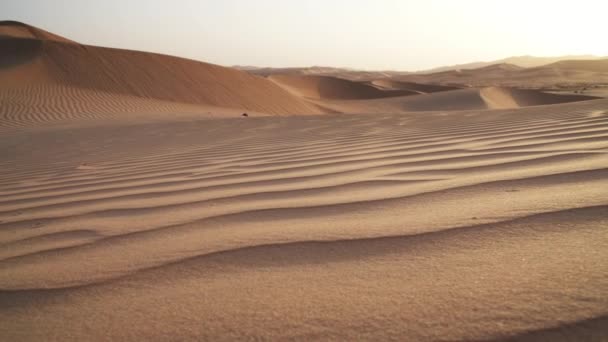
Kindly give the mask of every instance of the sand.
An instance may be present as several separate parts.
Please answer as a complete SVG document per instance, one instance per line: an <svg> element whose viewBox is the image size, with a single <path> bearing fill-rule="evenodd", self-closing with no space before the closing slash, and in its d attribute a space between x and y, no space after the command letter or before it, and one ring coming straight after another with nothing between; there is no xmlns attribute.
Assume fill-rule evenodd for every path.
<svg viewBox="0 0 608 342"><path fill-rule="evenodd" d="M465 84L478 87L493 86L535 88L543 88L557 85L584 85L597 83L608 84L608 58L599 60L567 60L537 67L523 68L512 64L502 63L475 69L463 69L451 70L427 74L415 74L398 76L398 80L403 81L423 83L458 84Z"/></svg>
<svg viewBox="0 0 608 342"><path fill-rule="evenodd" d="M44 31L25 25L10 25L5 22L0 24L0 90L0 116L34 115L38 117L61 116L71 118L78 116L124 115L124 107L128 108L128 112L156 112L171 115L184 112L212 116L215 108L232 109L232 113L259 112L276 115L321 113L318 109L266 79L233 69L186 59L144 52L90 46L67 42L60 39L47 39ZM10 36L8 28L33 33L34 37L24 37L20 34ZM153 100L151 106L140 99Z"/></svg>
<svg viewBox="0 0 608 342"><path fill-rule="evenodd" d="M146 67L128 74L130 84L112 80L129 59L166 61L167 57L48 41L62 56L36 53L30 61L0 67L0 334L6 341L261 340L473 340L554 341L605 340L608 336L608 158L608 100L502 87L465 88L394 81L358 82L326 77L257 77L240 71L170 58L175 71L186 65L231 86L192 98L198 92L171 89L188 79L160 72L159 87L168 93L159 93ZM85 72L92 56L110 64L108 71L94 77ZM58 72L50 61L70 58L87 61L80 68L76 62ZM302 106L317 115L287 115ZM255 107L252 117L240 117L240 110ZM393 91L408 91L411 95L377 96ZM8 75L29 85L17 88Z"/></svg>
<svg viewBox="0 0 608 342"><path fill-rule="evenodd" d="M328 99L358 100L365 99L373 99L413 95L420 94L417 91L405 89L380 89L364 83L326 76L315 76L273 75L268 78L297 96L309 99L319 99L323 100Z"/></svg>

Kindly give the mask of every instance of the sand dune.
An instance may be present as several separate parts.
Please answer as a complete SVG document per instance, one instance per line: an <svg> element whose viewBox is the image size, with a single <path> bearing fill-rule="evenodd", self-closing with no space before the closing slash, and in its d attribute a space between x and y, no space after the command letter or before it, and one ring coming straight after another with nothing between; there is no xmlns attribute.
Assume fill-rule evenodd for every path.
<svg viewBox="0 0 608 342"><path fill-rule="evenodd" d="M423 77L426 83L390 79L383 73L380 79L369 82L358 82L335 77L292 73L271 75L267 78L252 75L246 72L190 60L144 52L81 45L45 31L17 22L0 22L0 107L1 127L27 127L30 123L61 124L104 117L109 119L142 120L190 119L204 117L236 117L245 112L252 116L272 115L346 113L396 113L414 111L457 110L492 108L509 108L592 99L576 95L564 96L530 93L523 90L480 90L433 84L427 82L442 82L455 76L435 75L411 76L417 78ZM521 68L503 65L465 72L458 77L463 80L468 78L515 72ZM335 69L343 77L347 70Z"/></svg>
<svg viewBox="0 0 608 342"><path fill-rule="evenodd" d="M5 39L20 38L40 40L63 42L64 43L75 43L68 39L51 33L41 29L30 26L20 22L12 21L0 21L0 39Z"/></svg>
<svg viewBox="0 0 608 342"><path fill-rule="evenodd" d="M476 96L481 110L399 114L270 117L187 121L140 122L97 116L86 122L50 126L25 120L17 130L5 124L0 139L3 157L0 161L0 303L1 335L10 340L39 340L51 336L64 340L82 340L97 336L115 340L146 339L398 339L405 336L412 340L491 340L605 336L608 278L605 250L608 200L605 193L608 171L608 99L523 108L486 110L488 98L503 107L550 101L536 93L489 87L483 90L467 89L396 98Z"/></svg>
<svg viewBox="0 0 608 342"><path fill-rule="evenodd" d="M481 68L451 70L427 74L414 74L397 76L393 78L400 81L454 85L466 85L478 87L491 86L499 86L533 88L545 88L557 85L568 87L593 84L608 84L607 59L601 60L584 60L562 61L544 66L529 68L524 68L505 63L492 65Z"/></svg>
<svg viewBox="0 0 608 342"><path fill-rule="evenodd" d="M453 70L472 69L481 68L497 64L509 64L524 68L533 68L548 65L556 62L570 60L593 60L606 58L592 55L572 55L548 57L541 57L525 55L526 56L515 56L493 61L485 62L478 62L434 68L429 70L417 72L423 74L427 74Z"/></svg>
<svg viewBox="0 0 608 342"><path fill-rule="evenodd" d="M603 59L599 60L571 60L561 61L545 66L548 68L556 68L566 70L575 70L590 71L595 72L608 73L608 59Z"/></svg>
<svg viewBox="0 0 608 342"><path fill-rule="evenodd" d="M555 104L571 102L589 100L593 99L593 97L582 95L560 95L545 93L540 91L520 89L500 87L489 87L481 89L480 94L490 109L499 108L513 108L544 105Z"/></svg>
<svg viewBox="0 0 608 342"><path fill-rule="evenodd" d="M3 37L0 42L0 100L3 104L0 111L1 116L18 115L22 112L40 116L39 121L49 121L48 115L62 115L74 118L106 114L122 114L125 110L136 109L141 112L157 107L168 108L161 111L173 116L181 112L192 112L198 105L197 114L214 113L216 108L229 108L239 115L243 111L261 112L268 114L296 114L319 113L317 108L292 95L266 79L236 70L180 58L150 53L88 46L68 42L32 27L4 22L1 26ZM45 106L52 108L48 113L40 108ZM148 103L137 99L149 99L154 102ZM30 98L37 103L32 104Z"/></svg>
<svg viewBox="0 0 608 342"><path fill-rule="evenodd" d="M293 70L263 78L233 69L162 55L81 45L24 24L3 21L0 25L0 323L0 339L9 341L256 340L507 340L605 340L608 335L608 195L608 100L575 94L559 95L536 90L496 86L468 87L467 81L483 83L509 75L512 80L556 79L600 75L603 68L580 61L537 70L506 65L401 78L387 73L354 73L348 81L344 69ZM454 86L427 83L457 80ZM358 113L362 115L333 115L329 113ZM239 117L244 110L255 117Z"/></svg>
<svg viewBox="0 0 608 342"><path fill-rule="evenodd" d="M371 82L371 84L382 89L391 90L409 90L418 93L431 93L458 89L458 87L447 86L430 84L425 84L409 82L404 82L396 81L392 79L379 79Z"/></svg>
<svg viewBox="0 0 608 342"><path fill-rule="evenodd" d="M342 113L401 113L425 111L477 110L484 109L502 109L557 104L571 102L593 100L598 98L589 96L573 94L569 95L557 95L535 90L529 90L500 87L486 87L481 89L475 88L470 88L437 92L429 94L419 94L414 96L396 97L385 99L362 100L356 101L332 100L318 101L314 102L327 109Z"/></svg>
<svg viewBox="0 0 608 342"><path fill-rule="evenodd" d="M268 78L296 96L308 100L322 110L327 112L348 113L396 113L422 111L456 110L499 109L555 104L596 99L596 97L575 94L567 95L545 93L541 91L500 87L467 88L463 89L451 86L405 82L388 79L382 79L370 82L359 82L324 76L319 76L283 74L284 75L272 75ZM485 69L492 70L497 66L492 66ZM522 69L516 66L516 70Z"/></svg>
<svg viewBox="0 0 608 342"><path fill-rule="evenodd" d="M338 78L347 80L364 82L373 80L401 75L409 74L409 72L391 71L367 71L330 67L321 67L317 66L309 67L277 68L265 68L246 66L235 66L236 69L243 70L258 75L266 77L274 75L310 76L324 76Z"/></svg>
<svg viewBox="0 0 608 342"><path fill-rule="evenodd" d="M344 99L349 100L366 99L383 98L418 94L418 92L413 90L395 89L383 90L363 83L326 76L310 76L288 75L272 75L269 79L295 94L302 97L310 99Z"/></svg>

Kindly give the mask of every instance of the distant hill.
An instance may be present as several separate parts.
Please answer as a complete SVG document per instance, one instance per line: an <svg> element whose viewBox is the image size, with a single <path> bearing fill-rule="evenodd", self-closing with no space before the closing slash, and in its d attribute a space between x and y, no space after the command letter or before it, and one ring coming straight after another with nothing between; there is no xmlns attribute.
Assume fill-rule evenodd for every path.
<svg viewBox="0 0 608 342"><path fill-rule="evenodd" d="M325 76L334 77L356 81L364 81L409 74L409 72L389 71L369 71L352 69L346 68L326 67L319 66L305 67L277 68L265 67L239 66L233 66L234 68L265 77L273 75L290 75L313 76Z"/></svg>
<svg viewBox="0 0 608 342"><path fill-rule="evenodd" d="M404 78L416 78L415 75L437 74L445 72L473 70L487 71L497 72L493 69L499 68L502 71L513 71L519 69L539 67L563 61L579 61L608 60L608 57L601 57L590 55L574 55L572 56L546 57L524 56L517 56L505 58L500 60L484 62L475 62L449 66L445 66L417 72L395 71L368 71L344 68L324 67L317 66L309 67L279 68L260 67L250 66L234 66L234 68L265 77L272 75L301 75L328 76L357 81L372 81L381 79Z"/></svg>
<svg viewBox="0 0 608 342"><path fill-rule="evenodd" d="M546 88L561 87L584 86L594 84L608 84L608 59L598 59L596 60L573 60L561 61L537 67L527 68L505 63L495 64L473 69L463 69L449 70L426 74L412 74L393 78L400 81L446 85L475 87L498 86L533 88Z"/></svg>
<svg viewBox="0 0 608 342"><path fill-rule="evenodd" d="M571 56L545 57L525 56L518 56L510 57L499 60L484 62L474 62L449 66L445 66L416 72L420 74L427 74L453 70L468 69L476 69L496 64L510 64L526 68L536 67L546 65L564 60L594 60L606 58L607 57L600 57L592 55L573 55Z"/></svg>

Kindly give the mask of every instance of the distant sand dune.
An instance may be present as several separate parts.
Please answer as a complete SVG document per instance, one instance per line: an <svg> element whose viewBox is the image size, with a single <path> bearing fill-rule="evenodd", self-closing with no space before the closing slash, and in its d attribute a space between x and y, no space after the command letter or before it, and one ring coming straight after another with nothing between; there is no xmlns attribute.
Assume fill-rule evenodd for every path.
<svg viewBox="0 0 608 342"><path fill-rule="evenodd" d="M399 89L382 90L363 83L326 76L311 76L289 75L273 75L268 78L287 89L291 92L302 97L312 99L341 99L345 100L368 99L402 96L417 94L418 91Z"/></svg>
<svg viewBox="0 0 608 342"><path fill-rule="evenodd" d="M489 109L502 108L514 108L544 105L581 101L593 99L594 98L582 95L558 95L532 90L519 89L499 87L487 87L480 90L480 95L487 105Z"/></svg>
<svg viewBox="0 0 608 342"><path fill-rule="evenodd" d="M413 91L417 93L431 93L458 89L458 87L440 85L426 84L417 83L409 82L405 82L397 81L389 79L379 79L371 82L373 85L383 89L394 90L408 90Z"/></svg>
<svg viewBox="0 0 608 342"><path fill-rule="evenodd" d="M574 60L560 61L546 66L546 68L556 68L566 70L573 70L590 71L595 72L608 73L608 59L603 59L599 60Z"/></svg>
<svg viewBox="0 0 608 342"><path fill-rule="evenodd" d="M318 101L314 102L325 108L344 113L389 113L431 111L473 110L488 109L502 109L555 104L596 99L597 98L581 95L560 95L550 94L535 90L523 90L501 87L486 87L481 89L471 88L444 91L427 94L420 94L412 96L396 97L385 99L379 99L352 101L334 100Z"/></svg>
<svg viewBox="0 0 608 342"><path fill-rule="evenodd" d="M542 66L529 68L523 68L504 63L492 65L481 68L443 71L429 74L414 74L397 76L396 80L409 82L466 85L471 85L476 87L493 86L549 88L556 85L569 86L582 86L590 84L608 84L608 58L598 60L566 60Z"/></svg>

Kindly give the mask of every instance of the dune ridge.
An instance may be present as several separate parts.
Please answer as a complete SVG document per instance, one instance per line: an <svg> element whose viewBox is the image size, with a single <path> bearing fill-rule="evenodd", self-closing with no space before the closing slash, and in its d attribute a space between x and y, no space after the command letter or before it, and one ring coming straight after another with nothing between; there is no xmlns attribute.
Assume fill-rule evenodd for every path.
<svg viewBox="0 0 608 342"><path fill-rule="evenodd" d="M550 64L545 67L552 68L568 70L575 70L590 71L595 72L608 73L608 59L602 59L598 60L568 60L560 61Z"/></svg>
<svg viewBox="0 0 608 342"><path fill-rule="evenodd" d="M268 80L237 70L181 58L144 52L115 49L83 45L71 42L28 26L10 22L2 22L0 34L4 37L0 40L0 88L1 116L19 115L24 112L35 116L40 121L50 121L50 115L69 115L71 119L104 114L110 115L133 111L145 112L155 107L166 108L153 111L176 115L181 112L195 112L203 116L220 108L232 109L232 116L243 111L270 114L308 114L321 113L317 108L292 95ZM150 104L140 99L150 99Z"/></svg>
<svg viewBox="0 0 608 342"><path fill-rule="evenodd" d="M431 84L425 84L410 82L404 82L398 81L391 79L380 79L372 81L371 80L371 84L375 86L383 89L398 90L409 90L419 94L430 93L459 89L459 87L441 85Z"/></svg>
<svg viewBox="0 0 608 342"><path fill-rule="evenodd" d="M576 94L568 95L551 94L536 90L520 89L504 87L485 87L481 88L469 88L450 90L406 96L401 96L379 99L358 100L353 101L330 99L314 101L318 106L341 113L398 113L444 111L479 110L488 109L512 109L526 107L556 105L571 102L597 100L597 97Z"/></svg>
<svg viewBox="0 0 608 342"><path fill-rule="evenodd" d="M415 90L397 89L383 90L363 83L327 76L305 76L283 75L272 75L267 78L299 96L311 99L341 99L346 100L369 99L402 96L417 94Z"/></svg>
<svg viewBox="0 0 608 342"><path fill-rule="evenodd" d="M0 21L0 39L23 38L39 40L54 41L66 43L76 43L66 38L62 37L41 29L20 22L14 21Z"/></svg>
<svg viewBox="0 0 608 342"><path fill-rule="evenodd" d="M525 68L505 63L501 63L473 69L465 69L449 70L424 74L411 74L395 76L395 80L400 81L449 85L463 85L479 87L495 86L533 88L539 89L550 88L557 86L576 87L582 88L591 84L602 85L608 84L608 59L601 59L597 60L563 60L547 65Z"/></svg>

